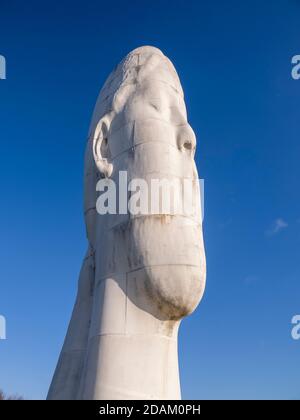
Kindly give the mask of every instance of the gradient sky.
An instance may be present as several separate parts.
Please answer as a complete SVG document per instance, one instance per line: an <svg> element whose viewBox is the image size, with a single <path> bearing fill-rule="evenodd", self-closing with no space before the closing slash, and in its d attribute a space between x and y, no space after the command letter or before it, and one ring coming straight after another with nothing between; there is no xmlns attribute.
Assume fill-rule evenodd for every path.
<svg viewBox="0 0 300 420"><path fill-rule="evenodd" d="M204 229L208 271L205 297L195 313L182 323L179 342L182 394L185 399L242 398L300 398L300 341L291 340L291 317L300 313L300 204L299 200L300 156L299 135L300 81L291 79L291 57L300 53L299 30L300 4L297 0L251 1L122 1L25 1L0 0L0 53L7 59L7 80L0 80L0 163L1 195L0 218L0 313L7 318L7 341L0 341L0 388L9 393L19 392L26 398L45 398L64 337L75 297L78 274L86 246L82 207L83 155L89 122L98 92L109 73L125 54L137 46L153 45L161 49L173 62L180 76L185 93L190 122L197 135L198 143L196 158L200 176L205 179L205 216Z"/></svg>

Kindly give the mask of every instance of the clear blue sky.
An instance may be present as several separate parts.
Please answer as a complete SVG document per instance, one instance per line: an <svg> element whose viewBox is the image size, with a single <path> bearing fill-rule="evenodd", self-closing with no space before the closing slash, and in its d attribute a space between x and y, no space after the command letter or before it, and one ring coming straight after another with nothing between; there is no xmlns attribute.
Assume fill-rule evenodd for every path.
<svg viewBox="0 0 300 420"><path fill-rule="evenodd" d="M297 0L251 1L118 1L1 1L0 18L0 53L7 58L7 81L0 80L1 197L0 216L0 313L7 318L7 341L0 341L0 387L10 393L17 392L28 398L45 398L66 330L75 297L78 273L86 246L82 207L83 155L89 122L98 92L108 74L124 55L137 46L148 44L158 47L173 61L179 73L185 93L190 122L198 136L197 163L201 177L205 179L205 220L204 227L208 269L206 295L194 314L183 322L180 334L180 360L183 398L300 398L300 341L291 340L291 317L300 313L300 205L299 201L300 155L299 137L300 81L291 79L291 56L300 53L299 31L300 5Z"/></svg>

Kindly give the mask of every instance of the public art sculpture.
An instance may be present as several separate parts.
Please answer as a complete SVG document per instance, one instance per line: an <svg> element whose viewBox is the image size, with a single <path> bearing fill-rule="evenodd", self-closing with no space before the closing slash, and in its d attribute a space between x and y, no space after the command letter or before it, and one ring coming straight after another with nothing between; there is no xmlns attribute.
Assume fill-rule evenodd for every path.
<svg viewBox="0 0 300 420"><path fill-rule="evenodd" d="M204 292L206 274L205 255L203 241L198 176L194 158L196 142L193 131L188 123L182 88L177 73L168 58L157 48L145 46L130 52L110 75L99 95L92 118L86 150L84 182L85 188L84 206L88 248L80 273L77 298L67 333L48 395L48 399L92 400L115 399L181 399L179 376L177 342L178 329L182 319L196 308ZM139 179L149 182L155 179L161 180L188 179L192 181L192 194L196 204L196 211L192 214L163 211L139 214L118 211L100 215L97 211L98 181L113 182L120 187L120 172L126 173L128 181ZM130 191L126 190L126 198L130 198ZM122 198L122 192L118 197L118 206Z"/></svg>

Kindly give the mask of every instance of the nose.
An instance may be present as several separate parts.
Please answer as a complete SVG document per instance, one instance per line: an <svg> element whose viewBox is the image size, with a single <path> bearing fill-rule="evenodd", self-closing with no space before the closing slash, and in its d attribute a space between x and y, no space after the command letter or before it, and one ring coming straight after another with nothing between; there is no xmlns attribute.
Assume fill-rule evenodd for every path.
<svg viewBox="0 0 300 420"><path fill-rule="evenodd" d="M184 152L188 152L192 154L194 154L196 146L196 139L195 134L193 130L190 126L191 125L185 125L184 127L180 127L178 131L177 143L179 150L183 151Z"/></svg>

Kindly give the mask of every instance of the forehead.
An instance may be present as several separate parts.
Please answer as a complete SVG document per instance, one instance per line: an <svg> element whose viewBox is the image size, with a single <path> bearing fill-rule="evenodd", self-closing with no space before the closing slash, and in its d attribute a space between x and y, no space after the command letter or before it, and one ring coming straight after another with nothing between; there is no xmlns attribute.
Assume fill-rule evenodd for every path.
<svg viewBox="0 0 300 420"><path fill-rule="evenodd" d="M139 85L137 87L133 96L133 101L144 101L153 105L156 103L159 105L172 106L176 106L185 109L185 105L184 100L181 94L171 85L165 82L153 79L150 79Z"/></svg>
<svg viewBox="0 0 300 420"><path fill-rule="evenodd" d="M137 84L147 83L147 81L160 81L171 86L183 97L183 92L178 75L171 61L160 52L146 51L143 48L143 52L132 52L117 66L107 79L103 89L107 92L112 89L113 90L117 88L121 85L132 84L139 83Z"/></svg>
<svg viewBox="0 0 300 420"><path fill-rule="evenodd" d="M120 91L115 99L115 103L118 110L111 123L110 132L113 133L129 123L134 122L140 123L140 122L148 119L155 121L160 120L170 125L175 126L186 124L187 120L186 109L183 97L170 85L154 80L149 80L139 85L135 85L134 89L130 94ZM130 89L127 86L123 89Z"/></svg>
<svg viewBox="0 0 300 420"><path fill-rule="evenodd" d="M132 105L132 112L135 112L134 107L137 101L141 105L142 100L146 104L152 103L153 106L158 106L173 107L185 114L185 106L183 96L183 92L178 75L171 61L158 50L152 47L148 48L143 47L132 52L123 60L119 64L110 75L106 81L99 95L94 111L89 133L91 134L97 123L105 114L116 111L117 114L125 110L125 114Z"/></svg>

